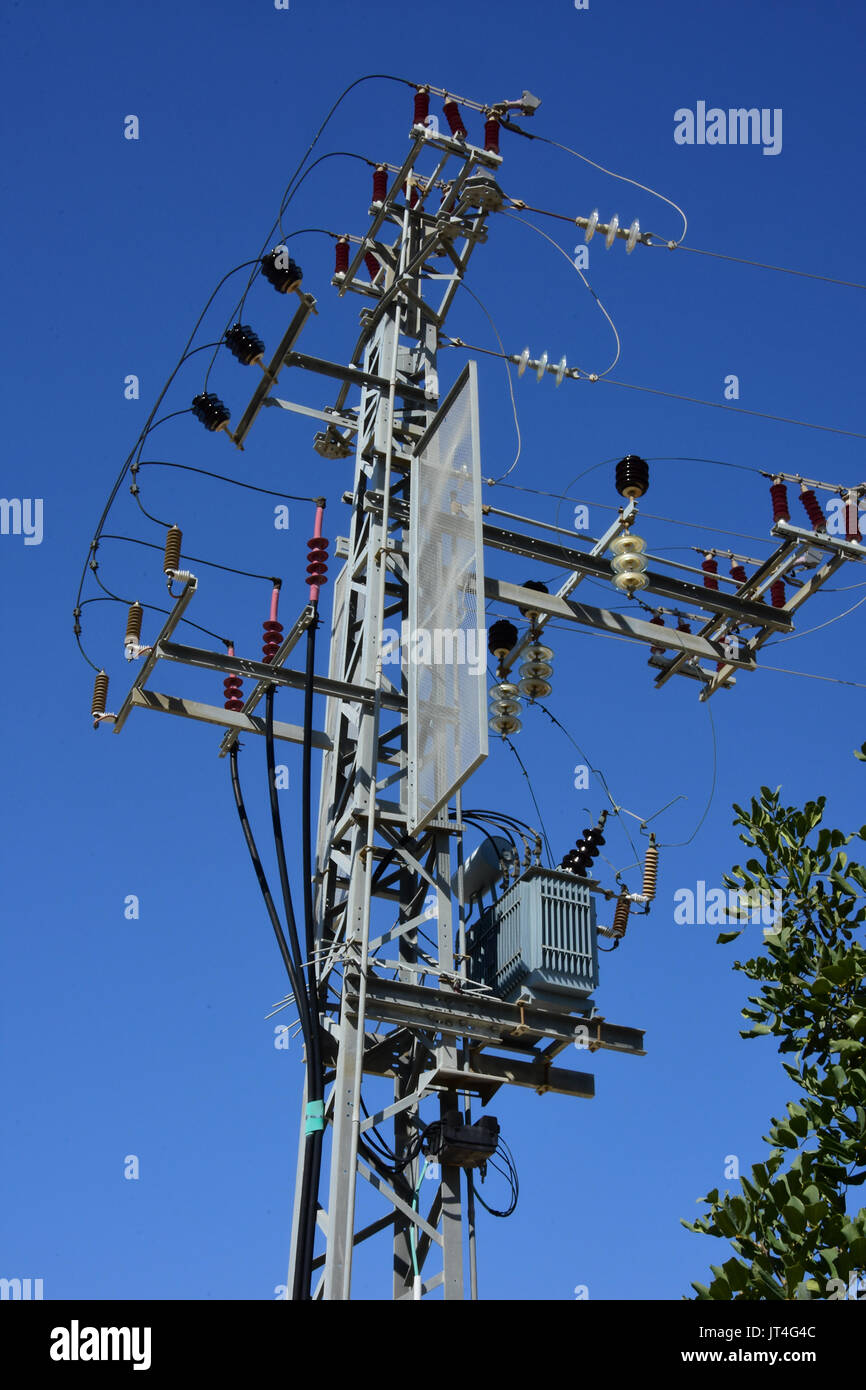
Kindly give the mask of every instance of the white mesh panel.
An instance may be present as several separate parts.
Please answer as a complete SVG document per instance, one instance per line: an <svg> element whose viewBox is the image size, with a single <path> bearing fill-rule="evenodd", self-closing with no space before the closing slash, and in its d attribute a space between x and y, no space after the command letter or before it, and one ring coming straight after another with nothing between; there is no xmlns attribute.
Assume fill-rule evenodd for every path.
<svg viewBox="0 0 866 1390"><path fill-rule="evenodd" d="M402 654L409 667L409 831L414 833L434 817L488 753L486 698L486 637L484 621L480 466L476 367L469 362L424 438L412 468L409 629Z"/></svg>

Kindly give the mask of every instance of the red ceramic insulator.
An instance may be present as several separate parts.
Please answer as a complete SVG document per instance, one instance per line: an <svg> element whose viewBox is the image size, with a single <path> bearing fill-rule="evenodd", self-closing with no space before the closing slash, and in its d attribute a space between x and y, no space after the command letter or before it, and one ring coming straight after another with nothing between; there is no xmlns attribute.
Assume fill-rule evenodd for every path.
<svg viewBox="0 0 866 1390"><path fill-rule="evenodd" d="M320 586L327 582L327 549L328 543L325 538L314 538L308 542L308 550L307 581L311 584Z"/></svg>
<svg viewBox="0 0 866 1390"><path fill-rule="evenodd" d="M499 137L500 125L498 120L493 117L489 117L485 123L485 140L484 147L486 151L499 154Z"/></svg>
<svg viewBox="0 0 866 1390"><path fill-rule="evenodd" d="M781 520L790 521L790 516L786 485L782 482L778 482L771 485L770 491L774 524Z"/></svg>
<svg viewBox="0 0 866 1390"><path fill-rule="evenodd" d="M413 124L418 125L423 125L425 124L429 114L430 95L428 90L424 88L418 88L414 97L414 103Z"/></svg>
<svg viewBox="0 0 866 1390"><path fill-rule="evenodd" d="M373 203L380 203L384 201L387 193L387 183L388 175L385 166L377 166L373 174Z"/></svg>
<svg viewBox="0 0 866 1390"><path fill-rule="evenodd" d="M348 270L349 260L349 241L345 238L341 238L336 242L335 253L335 274L343 274Z"/></svg>
<svg viewBox="0 0 866 1390"><path fill-rule="evenodd" d="M314 537L308 543L308 552L307 579L308 583L320 586L327 582L327 560L328 540L323 537Z"/></svg>
<svg viewBox="0 0 866 1390"><path fill-rule="evenodd" d="M704 586L711 590L718 591L719 585L716 576L718 572L718 565L716 559L708 556L702 563L702 569L704 573Z"/></svg>
<svg viewBox="0 0 866 1390"><path fill-rule="evenodd" d="M466 128L463 122L457 103L453 100L445 103L443 109L450 129L453 136L458 137L465 137L467 133Z"/></svg>
<svg viewBox="0 0 866 1390"><path fill-rule="evenodd" d="M268 620L263 623L263 658L265 662L271 662L281 644L283 632L283 625L277 620Z"/></svg>
<svg viewBox="0 0 866 1390"><path fill-rule="evenodd" d="M747 575L742 565L737 563L732 563L730 572L731 576L738 584L744 584L747 580Z"/></svg>
<svg viewBox="0 0 866 1390"><path fill-rule="evenodd" d="M784 581L780 579L774 582L770 587L770 593L772 606L776 608L782 608L785 604L785 590Z"/></svg>
<svg viewBox="0 0 866 1390"><path fill-rule="evenodd" d="M818 530L826 530L826 519L814 491L802 485L800 497L801 502L806 512L813 529Z"/></svg>
<svg viewBox="0 0 866 1390"><path fill-rule="evenodd" d="M364 259L367 270L371 280L374 281L380 269L380 263L376 257L372 252L367 252Z"/></svg>
<svg viewBox="0 0 866 1390"><path fill-rule="evenodd" d="M225 699L224 706L227 710L238 711L243 710L242 687L241 677L231 675L224 679L224 691Z"/></svg>

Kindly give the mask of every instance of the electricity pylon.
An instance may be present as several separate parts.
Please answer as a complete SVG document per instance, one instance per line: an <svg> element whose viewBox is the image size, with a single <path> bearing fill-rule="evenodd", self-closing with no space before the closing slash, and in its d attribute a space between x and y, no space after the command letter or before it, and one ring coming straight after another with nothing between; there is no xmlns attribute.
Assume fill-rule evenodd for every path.
<svg viewBox="0 0 866 1390"><path fill-rule="evenodd" d="M326 726L311 737L323 756L315 869L315 968L319 1027L328 1089L324 1106L326 1201L317 1211L321 1242L313 1297L349 1299L355 1246L389 1231L393 1299L419 1298L440 1288L447 1299L477 1296L472 1166L443 1160L434 1181L421 1184L423 1136L456 1110L468 1124L472 1097L486 1105L503 1084L585 1098L594 1096L594 1076L552 1063L575 1039L577 1012L587 1047L643 1056L643 1031L608 1023L588 1000L506 1002L469 977L461 788L487 753L484 672L467 682L458 660L388 661L385 634L446 616L451 637L469 638L488 600L533 614L529 632L498 656L502 680L551 618L649 645L660 686L676 674L701 681L701 699L733 684L735 671L756 669L756 653L771 635L792 631L792 613L848 559L866 560L856 529L844 540L828 536L811 493L805 494L812 530L791 525L780 474L773 489L775 553L749 577L732 569L734 593L721 591L714 559L706 558L702 586L647 569L643 542L631 532L647 464L633 455L623 461L626 504L589 551L494 524L495 508L481 506L475 369L471 361L440 404L436 355L445 321L489 217L506 203L497 181L499 126L535 110L534 97L489 107L460 103L486 115L484 147L471 144L454 99L444 105L452 134L441 134L426 120L430 89L420 89L404 164L376 167L370 225L364 236L339 238L334 285L367 300L350 364L302 355L296 343L316 303L276 261L265 274L277 288L297 290L299 305L267 367L258 352L264 345L243 327L245 359L260 361L263 376L234 432L217 398L197 397L199 417L241 446L264 405L277 406L323 422L314 447L327 460L355 459L349 534L335 548L344 563L334 585L329 672L312 678L313 690L327 700ZM256 710L268 688L302 689L307 678L285 664L316 613L306 606L266 662L179 644L173 637L199 582L180 566L181 532L171 528L164 573L183 588L154 643L140 646L142 607L132 605L125 645L127 658L145 660L118 714L106 714L107 674L98 673L93 720L112 720L118 733L135 706L223 726L222 757L241 735L267 732ZM587 576L707 614L700 632L581 603L573 593ZM146 684L161 658L233 677L225 708L154 691ZM481 556L487 549L535 559L566 572L560 588L551 594L486 575ZM322 412L273 395L284 367L341 382L334 406ZM300 1180L309 1115L304 1096L288 1285L292 1287L305 1223ZM366 1114L361 1090L366 1076L389 1080L394 1098L380 1113ZM356 1194L364 1183L382 1200L382 1214L361 1227ZM391 1162L370 1141L383 1123L392 1125ZM303 742L299 725L275 723L275 738ZM419 933L434 921L434 954L423 950ZM552 870L569 892L577 874ZM242 701L242 679L256 682Z"/></svg>
<svg viewBox="0 0 866 1390"><path fill-rule="evenodd" d="M421 825L411 783L423 776L411 722L420 718L411 670L403 660L392 680L385 668L383 632L409 623L412 611L412 559L421 542L412 525L429 527L432 518L413 515L411 488L439 405L437 345L449 308L490 213L504 201L494 178L501 156L458 139L422 133L415 127L409 156L374 212L372 228L337 281L342 291L371 288L353 279L372 246L383 267L372 283L378 302L366 317L359 350L362 388L356 428L328 427L316 445L325 456L344 457L354 433L355 463L351 527L335 592L329 679L352 688L353 697L329 699L316 858L320 1000L337 980L338 1013L327 1003L322 1018L334 1080L325 1115L331 1134L327 1210L319 1214L325 1249L315 1262L323 1271L316 1291L327 1300L350 1298L353 1246L392 1227L394 1299L418 1297L442 1286L445 1298L461 1298L476 1290L471 1176L455 1164L442 1163L428 1211L418 1210L419 1154L395 1173L364 1140L374 1125L393 1121L394 1153L401 1160L418 1132L420 1104L436 1097L441 1115L458 1108L468 1117L468 1095L488 1097L505 1082L591 1096L592 1077L551 1067L553 1056L574 1039L574 1019L502 1003L466 986L465 905L451 887L453 862L462 863L462 819L439 806ZM362 1081L370 1074L393 1079L393 1103L378 1115L363 1114ZM355 1217L358 1181L373 1185L385 1202L384 1216L360 1229ZM612 1029L599 1020L596 1044L641 1053L643 1036L636 1030ZM422 962L435 987L419 984L418 927L432 918L436 926L436 953ZM430 191L449 162L456 164L436 214L427 211ZM439 156L435 179L413 183L416 160L435 149ZM382 946L391 941L397 954L395 979L379 974ZM465 372L437 418L443 421L475 376ZM480 1058L483 1049L498 1044L524 1052L524 1059ZM299 1180L296 1190L290 1285L300 1240ZM442 1265L426 1279L422 1272L438 1248ZM389 223L396 235L386 247L380 230ZM375 928L384 903L390 905L390 920ZM448 720L447 694L437 707L440 719ZM456 501L455 535L465 521ZM302 1126L298 1171L300 1180L305 1133ZM346 385L333 410L344 411ZM420 192L417 200L404 197L407 186Z"/></svg>

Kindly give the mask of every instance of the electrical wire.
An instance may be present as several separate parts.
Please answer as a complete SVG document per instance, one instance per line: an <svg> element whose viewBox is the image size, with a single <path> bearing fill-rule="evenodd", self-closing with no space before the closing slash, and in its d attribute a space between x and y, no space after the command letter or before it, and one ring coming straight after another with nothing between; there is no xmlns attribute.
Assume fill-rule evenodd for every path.
<svg viewBox="0 0 866 1390"><path fill-rule="evenodd" d="M662 246L668 249L679 249L697 254L763 269L851 288L866 289L866 284L848 281L796 269L758 262L754 260L685 245L681 242L671 243L653 233L645 233L646 238L658 238L654 240L644 240L646 245L657 247Z"/></svg>
<svg viewBox="0 0 866 1390"><path fill-rule="evenodd" d="M80 607L93 603L111 601L119 603L124 606L129 606L134 601L109 593L106 589L107 597L93 597L82 600ZM231 640L188 619L182 617L181 622L196 629L222 643L226 646L232 645ZM147 610L161 613L167 616L171 611L170 609L147 603L141 603L141 607ZM103 587L97 576L97 582Z"/></svg>
<svg viewBox="0 0 866 1390"><path fill-rule="evenodd" d="M686 245L681 241L673 242L666 239L653 232L644 232L639 239L641 244L654 248L663 247L670 250L679 249L706 256L763 269L841 286L866 290L866 284L844 280L819 274L757 261L749 258L736 257L732 255ZM580 226L575 216L533 206L521 199L507 198L513 206L537 215L543 215L576 226Z"/></svg>
<svg viewBox="0 0 866 1390"><path fill-rule="evenodd" d="M705 703L709 716L712 741L712 750L713 762L711 786L707 802L703 812L693 832L686 840L679 842L658 842L658 848L679 847L686 846L692 842L702 826L708 814L714 799L716 789L718 758L717 739L711 704L707 700Z"/></svg>
<svg viewBox="0 0 866 1390"><path fill-rule="evenodd" d="M547 833L535 793L527 770L511 739L506 735L502 735L503 740L509 747L517 760L527 782L531 797L537 813L547 852L549 865L553 868L553 858Z"/></svg>
<svg viewBox="0 0 866 1390"><path fill-rule="evenodd" d="M765 471L757 466L749 465L722 460L691 456L652 456L646 462L680 461L706 463L749 472L764 477L768 476Z"/></svg>
<svg viewBox="0 0 866 1390"><path fill-rule="evenodd" d="M191 346L207 312L223 285L238 271L251 266L256 267L238 307L242 310L248 290L260 267L260 256L254 260L243 262L234 267L221 278L206 302L189 336L179 359L160 392L135 444L127 457L113 486L92 538L97 540L125 475L138 450L139 455L158 409L182 365L192 353ZM357 86L369 80L388 80L409 87L418 85L408 80L391 74L364 74L345 88L331 107L290 179L282 197L278 217L267 237L261 255L265 250L269 239L275 229L281 226L281 219L287 205L287 196L329 121L344 99ZM79 607L88 565L85 561L74 606ZM90 665L94 665L86 655L80 640L80 633L75 633L79 648Z"/></svg>
<svg viewBox="0 0 866 1390"><path fill-rule="evenodd" d="M295 184L287 198L281 203L276 226L282 240L284 237L282 222L282 218L288 206L288 202L293 198L305 180L318 165L330 159L339 157L356 160L371 168L376 168L377 164L375 160L356 152L338 150L329 152L320 156L309 165ZM303 229L307 231L317 231L326 229ZM289 235L296 236L304 233L297 232ZM328 235L335 236L334 233L327 232Z"/></svg>
<svg viewBox="0 0 866 1390"><path fill-rule="evenodd" d="M778 415L757 411L662 390L619 381L599 375L598 380L619 387L665 398L763 419L778 423L783 423L816 431L830 433L851 438L866 439L866 434Z"/></svg>
<svg viewBox="0 0 866 1390"><path fill-rule="evenodd" d="M293 987L299 1018L303 1020L307 1057L307 1100L316 1101L322 1100L322 1075L317 1015L313 1011L313 1003L303 979L301 962L302 958L289 882L276 777L274 731L274 686L270 684L265 693L266 710L265 725L266 756L270 807L278 871L291 949L295 980ZM298 1247L294 1276L293 1299L301 1302L309 1299L312 1268L312 1241L310 1227L314 1226L318 1190L315 1140L321 1131L306 1134L299 1206L301 1214Z"/></svg>
<svg viewBox="0 0 866 1390"><path fill-rule="evenodd" d="M666 523L686 527L693 531L703 528L716 534L726 535L755 542L767 543L767 537L720 528L704 521L698 522L686 521L641 511L641 517ZM605 510L617 512L622 508L611 505L580 499L549 491L511 483L501 483L505 488L544 497L581 504Z"/></svg>
<svg viewBox="0 0 866 1390"><path fill-rule="evenodd" d="M572 735L546 705L536 699L536 704L570 741L578 752L586 765L599 779L612 808L624 831L629 844L638 862L640 858L635 844L631 837L627 823L622 815L622 808L613 797L606 778L600 768L595 767Z"/></svg>
<svg viewBox="0 0 866 1390"><path fill-rule="evenodd" d="M470 289L465 280L457 282L464 288L480 307L488 320L499 345L505 364L509 391L517 438L517 450L513 461L508 469L499 478L492 481L497 482L506 477L514 470L520 458L522 449L522 441L510 363L507 359L503 342L493 318L480 298Z"/></svg>
<svg viewBox="0 0 866 1390"><path fill-rule="evenodd" d="M313 618L307 629L302 749L302 859L305 942L308 963L307 980L308 1004L313 1045L308 1068L308 1094L311 1101L321 1102L324 1098L324 1073L319 1030L320 1005L314 959L315 939L312 886L312 772L312 727L315 663L315 635L318 622L318 602L312 599ZM308 1135L308 1146L311 1151L311 1168L308 1199L308 1212L305 1245L305 1269L312 1273L323 1138L323 1132L321 1128ZM272 779L272 808L278 801Z"/></svg>
<svg viewBox="0 0 866 1390"><path fill-rule="evenodd" d="M553 246L566 260L570 266L580 277L585 286L595 300L599 308L611 327L616 341L616 353L612 361L604 372L592 374L594 380L603 380L619 361L621 350L621 343L617 329L610 315L582 271L577 267L572 258L558 243L540 228L513 213L502 213L507 219L519 222L534 231Z"/></svg>
<svg viewBox="0 0 866 1390"><path fill-rule="evenodd" d="M687 232L688 221L685 213L678 205L661 193L628 177L606 168L577 151L549 137L541 136L535 132L523 132L529 139L537 140L567 153L579 159L607 175L615 179L629 184L656 197L674 209L683 218L683 231L679 240L675 245L681 244Z"/></svg>
<svg viewBox="0 0 866 1390"><path fill-rule="evenodd" d="M420 1284L420 1272L417 1255L417 1228L416 1223L412 1222L410 1228L410 1244L412 1268L415 1281ZM426 1173L429 1161L426 1157L419 1173L418 1181L413 1195L412 1208L417 1212L419 1208L420 1192Z"/></svg>
<svg viewBox="0 0 866 1390"><path fill-rule="evenodd" d="M854 681L812 673L789 670L766 665L762 663L760 669L764 671L769 671L809 678L856 688L866 689L866 683Z"/></svg>
<svg viewBox="0 0 866 1390"><path fill-rule="evenodd" d="M866 595L849 608L822 623L815 626L771 641L765 644L769 648L794 639L822 630L847 616L866 602Z"/></svg>
<svg viewBox="0 0 866 1390"><path fill-rule="evenodd" d="M468 814L500 826L504 829L514 829L524 842L524 847L528 848L530 838L539 849L539 853L543 838L539 830L525 822L502 812L489 810L485 808L479 808L463 813L464 817Z"/></svg>
<svg viewBox="0 0 866 1390"><path fill-rule="evenodd" d="M191 563L217 569L244 577L273 582L276 577L243 570L184 553L182 558ZM141 539L112 533L103 533L100 540L115 540L135 544L162 552L163 547Z"/></svg>
<svg viewBox="0 0 866 1390"><path fill-rule="evenodd" d="M142 461L135 464L134 471L144 467L166 467L199 474L245 489L288 500L314 503L317 499L312 496L308 497L260 487L228 476L215 473L211 471L171 461L155 460Z"/></svg>
<svg viewBox="0 0 866 1390"><path fill-rule="evenodd" d="M729 404L692 397L664 390L616 380L604 374L588 374L574 367L566 373L569 379L594 383L601 381L615 386L661 397L771 421L852 438L866 439L866 434L834 427L734 406ZM443 337L443 342L447 345L459 347L475 352L481 352L493 356L501 355L492 350L468 343L459 338ZM546 235L537 228L541 235Z"/></svg>
<svg viewBox="0 0 866 1390"><path fill-rule="evenodd" d="M237 811L251 860L289 979L296 1002L304 998L302 984L286 941L281 922L274 903L249 821L244 802L238 772L238 747L235 741L230 750L230 767L232 787ZM307 1041L307 1025L302 1006L299 1006L299 1019Z"/></svg>
<svg viewBox="0 0 866 1390"><path fill-rule="evenodd" d="M589 466L573 478L570 481L566 486L566 493L570 492L571 488L584 478L599 468L608 466L619 461L615 458L608 458ZM556 525L559 526L560 514L563 501L570 500L563 496L558 501L555 516ZM579 504L575 505L589 505L585 503Z"/></svg>
<svg viewBox="0 0 866 1390"><path fill-rule="evenodd" d="M76 607L80 606L81 596L88 569L89 559L94 541L98 541L107 517L119 490L122 482L136 454L143 445L157 411L177 374L187 357L192 355L191 345L210 306L221 288L231 276L251 263L245 262L234 268L221 278L207 301L188 338L178 362L166 381L132 449L126 459L115 481L96 527L83 568L76 597ZM79 648L83 651L79 640Z"/></svg>
<svg viewBox="0 0 866 1390"><path fill-rule="evenodd" d="M257 268L251 276L236 310L237 315L242 314L247 295L259 271L261 257L265 254L272 235L279 229L282 235L282 218L297 188L300 184L302 172L309 157L334 114L348 94L362 83L373 80L386 80L410 87L419 85L391 74L382 74L376 73L362 75L347 86L340 94L332 105L313 137L311 142L289 179L282 194L278 214L265 239L256 262Z"/></svg>
<svg viewBox="0 0 866 1390"><path fill-rule="evenodd" d="M374 1135L378 1140L379 1146L376 1152L382 1152L383 1163L387 1161L395 1174L401 1173L420 1155L425 1136L438 1122L421 1128L409 1138L403 1158L397 1156L383 1138L376 1126L369 1127L364 1133L370 1136L371 1143ZM369 1110L361 1097L361 1108L365 1118L370 1119Z"/></svg>
<svg viewBox="0 0 866 1390"><path fill-rule="evenodd" d="M508 1206L503 1210L492 1207L485 1200L476 1186L474 1195L488 1213L495 1217L506 1218L512 1214L516 1208L519 1197L519 1182L515 1165L509 1149L500 1138L496 1153L506 1162L506 1169L502 1169L492 1158L488 1161L490 1165L507 1178L510 1186L510 1197ZM482 1181L484 1181L487 1164L483 1164L482 1169Z"/></svg>
<svg viewBox="0 0 866 1390"><path fill-rule="evenodd" d="M202 391L207 393L211 371L221 351L226 345L225 340L227 332L234 323L238 322L243 314L247 297L260 272L264 249L261 256L251 263L256 267L250 276L241 297L232 310L225 324L219 341L213 345L214 350L203 379ZM287 240L291 240L306 234L323 234L336 240L337 235L326 228L300 228L288 234Z"/></svg>

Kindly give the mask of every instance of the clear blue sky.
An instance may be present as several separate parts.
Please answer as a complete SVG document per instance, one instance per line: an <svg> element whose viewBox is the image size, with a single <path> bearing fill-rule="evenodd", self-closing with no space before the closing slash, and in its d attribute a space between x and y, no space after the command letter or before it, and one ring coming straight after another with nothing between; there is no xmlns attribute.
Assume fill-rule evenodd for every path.
<svg viewBox="0 0 866 1390"><path fill-rule="evenodd" d="M286 181L332 101L358 75L386 71L490 102L532 90L543 99L533 128L672 198L689 214L688 244L849 280L862 280L862 16L855 7L752 3L689 7L595 0L581 13L571 4L319 4L296 0L283 12L267 1L68 5L8 6L2 20L5 214L3 496L44 499L43 543L2 535L5 739L2 1206L0 1276L43 1278L46 1298L271 1298L285 1277L300 1084L299 1043L280 1053L266 1011L286 991L281 966L240 838L216 731L139 712L119 738L89 728L92 676L72 640L71 615L82 562L109 489L206 298L226 270L259 254ZM480 1216L481 1296L568 1301L583 1283L593 1299L680 1298L718 1256L716 1245L680 1227L735 1153L743 1166L763 1158L762 1132L791 1093L771 1046L738 1038L745 985L711 927L674 924L673 893L720 877L740 855L730 804L780 782L791 804L827 792L832 824L862 824L863 769L850 754L865 738L862 689L763 670L711 700L719 751L715 795L704 825L688 846L663 850L658 902L604 966L597 1002L609 1020L647 1029L647 1057L597 1056L594 1102L502 1092L493 1104L521 1172L521 1205L508 1222ZM862 292L665 249L606 252L596 237L587 274L623 339L615 379L723 403L724 377L738 375L741 407L862 432ZM515 385L524 452L509 483L563 494L582 471L632 451L653 459L698 456L852 483L862 477L863 441L597 384L536 382L529 374ZM645 816L682 796L655 824L662 841L686 841L708 801L713 763L709 712L688 680L655 691L643 647L556 631L553 710L604 772L619 802ZM505 345L602 371L613 353L610 329L566 260L527 228L500 217L473 261L469 283L491 311ZM284 615L300 609L309 509L293 506L289 532L274 530L272 499L171 470L144 469L141 499L157 517L181 523L190 553L285 577ZM321 461L304 420L272 410L261 416L243 456L186 415L157 429L143 453L330 500L327 534L345 533L351 465ZM768 485L758 474L689 462L657 462L645 512L693 522L691 529L645 517L638 528L653 548L719 543L758 557L768 553ZM508 195L574 216L594 209L676 239L681 219L666 203L555 150L504 137L501 183ZM519 742L558 856L605 803L600 785L573 789L574 748L537 710L528 712ZM345 101L318 147L401 160L412 96L396 84L367 82ZM332 159L305 180L283 229L364 230L370 174L357 160ZM336 299L330 239L306 233L291 244L321 311L302 339L305 351L347 359L355 342L358 304ZM783 149L675 144L674 112L698 105L783 110ZM765 664L863 682L863 611L765 651ZM206 570L193 617L257 654L268 586ZM500 475L514 458L515 433L502 362L479 360L485 474ZM159 604L165 596L157 552L105 540L99 577L115 592ZM111 709L131 678L122 656L123 608L104 602L85 609L84 646L112 674ZM497 745L466 798L535 817L516 760ZM272 347L283 329L286 304L259 282L244 315ZM570 506L501 487L488 493L494 505L569 525ZM600 531L617 500L608 465L573 487ZM387 1251L370 1245L357 1262L357 1296L388 1297ZM485 315L461 294L447 326L470 342L497 347ZM224 353L210 380L239 417L251 379ZM161 542L123 486L106 530ZM264 747L249 746L242 759L252 812L264 813ZM157 687L219 700L219 680L162 670ZM202 384L204 352L185 365L163 410L183 409ZM862 597L855 587L808 604L803 626L825 623ZM197 341L217 338L234 303L231 281ZM334 398L286 375L282 389L321 406ZM579 237L566 224L536 220L572 254ZM616 867L631 857L616 827L605 849ZM447 387L466 355L446 349L439 364ZM504 562L490 571L515 579L550 576ZM282 793L290 837L300 833L292 790ZM140 377L141 400L124 400L124 377ZM280 716L298 720L299 698L284 696ZM123 139L128 114L139 116L140 139ZM139 1180L123 1179L128 1154L140 1158ZM123 917L128 894L140 898L139 920ZM833 588L866 579L852 564ZM709 524L758 539L712 536Z"/></svg>

